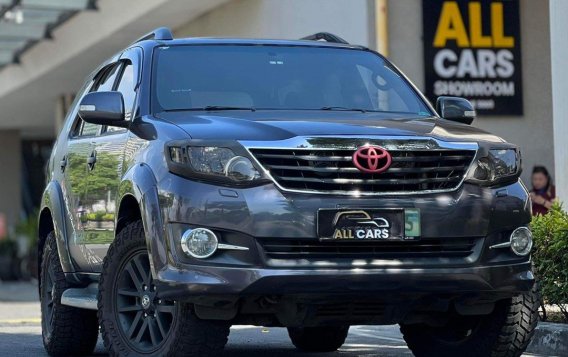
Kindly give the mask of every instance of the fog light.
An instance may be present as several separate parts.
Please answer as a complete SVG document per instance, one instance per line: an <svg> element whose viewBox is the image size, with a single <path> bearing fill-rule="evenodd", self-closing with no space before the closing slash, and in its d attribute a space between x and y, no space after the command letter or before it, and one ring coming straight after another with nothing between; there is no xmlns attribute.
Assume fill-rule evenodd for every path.
<svg viewBox="0 0 568 357"><path fill-rule="evenodd" d="M190 229L184 232L181 239L182 250L187 254L195 258L203 259L209 257L214 254L218 247L218 240L215 234L211 230L204 228L196 228L194 229Z"/></svg>
<svg viewBox="0 0 568 357"><path fill-rule="evenodd" d="M529 254L532 248L533 241L532 240L532 234L530 230L526 227L519 227L512 232L510 240L511 246L511 250L517 255L521 256L525 256Z"/></svg>

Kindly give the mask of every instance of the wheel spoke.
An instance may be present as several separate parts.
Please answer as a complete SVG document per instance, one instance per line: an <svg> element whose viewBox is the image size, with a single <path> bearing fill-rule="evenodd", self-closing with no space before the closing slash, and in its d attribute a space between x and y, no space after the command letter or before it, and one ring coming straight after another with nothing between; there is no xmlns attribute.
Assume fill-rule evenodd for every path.
<svg viewBox="0 0 568 357"><path fill-rule="evenodd" d="M139 275L143 280L143 282L147 285L149 285L150 282L148 277L148 273L140 261L141 255L140 255L133 259L133 262Z"/></svg>
<svg viewBox="0 0 568 357"><path fill-rule="evenodd" d="M146 319L144 319L141 327L135 339L136 342L139 344L148 326L148 320Z"/></svg>
<svg viewBox="0 0 568 357"><path fill-rule="evenodd" d="M150 335L151 341L153 346L157 345L159 342L156 335L155 327L155 323L152 318L148 320L148 324Z"/></svg>
<svg viewBox="0 0 568 357"><path fill-rule="evenodd" d="M139 311L136 315L127 333L128 338L131 339L132 339L137 326L138 326L143 315L142 311Z"/></svg>
<svg viewBox="0 0 568 357"><path fill-rule="evenodd" d="M156 310L162 313L164 313L173 314L175 310L175 306L173 305L158 305L157 307L156 305Z"/></svg>
<svg viewBox="0 0 568 357"><path fill-rule="evenodd" d="M140 280L134 269L133 264L128 264L126 267L127 272L128 272L131 279L135 286L138 291L143 291L142 287L143 283Z"/></svg>
<svg viewBox="0 0 568 357"><path fill-rule="evenodd" d="M120 312L129 312L138 311L142 311L142 306L135 304L136 305L125 306L119 307L118 310Z"/></svg>
<svg viewBox="0 0 568 357"><path fill-rule="evenodd" d="M118 289L118 294L120 295L133 297L137 297L141 294L138 291L130 289Z"/></svg>
<svg viewBox="0 0 568 357"><path fill-rule="evenodd" d="M164 328L161 319L161 314L157 313L156 316L156 320L159 331L162 339L166 338L167 332Z"/></svg>

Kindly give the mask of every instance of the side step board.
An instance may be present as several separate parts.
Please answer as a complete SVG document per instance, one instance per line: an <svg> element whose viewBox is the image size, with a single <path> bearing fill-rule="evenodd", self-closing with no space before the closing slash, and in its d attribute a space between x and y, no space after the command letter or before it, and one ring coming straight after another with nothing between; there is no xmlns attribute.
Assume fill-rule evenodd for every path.
<svg viewBox="0 0 568 357"><path fill-rule="evenodd" d="M61 304L74 307L85 309L93 310L97 310L97 305L98 283L93 283L85 288L71 288L64 291L61 297Z"/></svg>

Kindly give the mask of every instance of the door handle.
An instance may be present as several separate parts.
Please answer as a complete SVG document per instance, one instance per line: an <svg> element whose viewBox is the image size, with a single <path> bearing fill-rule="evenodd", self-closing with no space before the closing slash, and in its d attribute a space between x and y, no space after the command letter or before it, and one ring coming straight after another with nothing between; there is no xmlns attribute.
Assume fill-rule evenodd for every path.
<svg viewBox="0 0 568 357"><path fill-rule="evenodd" d="M87 164L90 170L93 170L96 162L96 151L93 151L89 157L87 159Z"/></svg>
<svg viewBox="0 0 568 357"><path fill-rule="evenodd" d="M61 160L60 162L60 166L61 172L64 172L67 164L67 159L65 155Z"/></svg>

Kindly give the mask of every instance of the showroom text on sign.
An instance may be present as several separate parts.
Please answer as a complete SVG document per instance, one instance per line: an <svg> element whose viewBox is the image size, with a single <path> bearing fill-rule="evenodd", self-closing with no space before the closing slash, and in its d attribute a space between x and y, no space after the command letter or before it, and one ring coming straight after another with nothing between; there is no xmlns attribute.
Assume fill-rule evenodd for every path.
<svg viewBox="0 0 568 357"><path fill-rule="evenodd" d="M426 94L432 100L441 95L460 96L470 99L480 114L515 115L522 115L522 95L518 1L453 1L427 0L423 2L426 87Z"/></svg>

